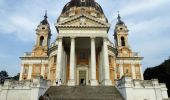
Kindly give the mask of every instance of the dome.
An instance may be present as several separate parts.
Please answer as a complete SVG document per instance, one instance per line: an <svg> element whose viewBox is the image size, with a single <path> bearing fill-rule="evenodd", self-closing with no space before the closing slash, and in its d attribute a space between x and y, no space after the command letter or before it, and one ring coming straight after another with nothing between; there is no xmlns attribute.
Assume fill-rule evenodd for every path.
<svg viewBox="0 0 170 100"><path fill-rule="evenodd" d="M124 25L124 23L121 19L119 12L118 15L117 19L118 19L117 25Z"/></svg>
<svg viewBox="0 0 170 100"><path fill-rule="evenodd" d="M89 7L96 8L94 9L101 13L103 14L103 11L100 5L96 2L94 1L96 0L72 0L66 4L63 9L62 14L63 14L69 10L71 9L69 8L76 7Z"/></svg>
<svg viewBox="0 0 170 100"><path fill-rule="evenodd" d="M42 26L43 25L48 25L48 21L45 19L40 22Z"/></svg>
<svg viewBox="0 0 170 100"><path fill-rule="evenodd" d="M43 20L39 23L42 25L49 25L47 18L48 18L47 15L47 10L45 13L44 20Z"/></svg>

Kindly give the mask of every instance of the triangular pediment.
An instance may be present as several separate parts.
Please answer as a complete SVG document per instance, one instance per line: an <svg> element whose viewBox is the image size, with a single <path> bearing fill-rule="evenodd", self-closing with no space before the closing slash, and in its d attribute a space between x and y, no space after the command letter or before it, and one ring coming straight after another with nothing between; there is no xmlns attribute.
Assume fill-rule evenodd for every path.
<svg viewBox="0 0 170 100"><path fill-rule="evenodd" d="M82 14L77 16L76 16L62 21L57 23L57 26L61 26L65 27L63 26L74 27L109 27L110 25L106 22L103 21L96 18L96 19L93 17L86 15Z"/></svg>

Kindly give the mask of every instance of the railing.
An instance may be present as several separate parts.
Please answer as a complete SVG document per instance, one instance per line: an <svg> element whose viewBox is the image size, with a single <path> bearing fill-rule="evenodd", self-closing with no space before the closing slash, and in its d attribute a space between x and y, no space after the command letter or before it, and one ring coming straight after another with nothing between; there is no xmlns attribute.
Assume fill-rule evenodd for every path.
<svg viewBox="0 0 170 100"><path fill-rule="evenodd" d="M52 47L58 44L55 42L54 42L50 44L50 47Z"/></svg>
<svg viewBox="0 0 170 100"><path fill-rule="evenodd" d="M131 52L133 53L127 54L119 53L118 56L121 57L139 57L138 52Z"/></svg>
<svg viewBox="0 0 170 100"><path fill-rule="evenodd" d="M133 52L132 55L134 57L138 57L138 55L139 57L138 52Z"/></svg>
<svg viewBox="0 0 170 100"><path fill-rule="evenodd" d="M32 55L32 53L30 52L25 52L24 55L24 57L28 57Z"/></svg>

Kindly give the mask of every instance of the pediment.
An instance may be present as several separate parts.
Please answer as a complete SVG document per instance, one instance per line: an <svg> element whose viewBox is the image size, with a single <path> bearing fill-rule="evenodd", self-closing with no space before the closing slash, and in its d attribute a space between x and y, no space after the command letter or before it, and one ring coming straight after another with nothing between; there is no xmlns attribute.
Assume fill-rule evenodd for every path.
<svg viewBox="0 0 170 100"><path fill-rule="evenodd" d="M96 19L90 16L86 15L82 15L84 14L77 16L76 16L72 18L64 20L64 21L57 23L57 26L62 26L65 27L63 26L74 27L109 27L110 25L106 22L103 21L96 18Z"/></svg>

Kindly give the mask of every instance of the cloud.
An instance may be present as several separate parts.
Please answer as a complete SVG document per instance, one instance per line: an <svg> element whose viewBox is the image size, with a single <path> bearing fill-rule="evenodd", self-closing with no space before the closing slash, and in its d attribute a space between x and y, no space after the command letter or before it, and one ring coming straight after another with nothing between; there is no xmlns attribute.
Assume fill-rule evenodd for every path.
<svg viewBox="0 0 170 100"><path fill-rule="evenodd" d="M51 29L55 37L56 33L56 30L54 26L55 21L56 23L57 17L58 16L59 16L63 6L68 0L56 0L52 2L51 1L33 0L25 1L19 0L16 2L11 1L11 2L5 0L1 0L0 3L1 6L2 4L0 11L0 34L6 34L8 35L13 34L17 38L22 41L26 42L30 42L35 40L35 30L37 27L40 21L44 19L43 18L45 10L48 10L48 14L49 18L48 19L50 23ZM30 38L25 38L25 37L29 37ZM11 6L13 7L10 7Z"/></svg>
<svg viewBox="0 0 170 100"><path fill-rule="evenodd" d="M163 62L170 54L169 49L170 51L170 45L169 47L170 42L169 39L170 35L169 32L170 27L169 24L170 20L169 18L170 14L167 13L167 9L169 9L170 0L141 0L133 1L135 0L121 1L116 0L110 1L106 1L99 0L99 1L103 6L104 4L104 9L110 9L105 12L107 16L110 21L109 21L112 25L108 35L110 40L114 41L113 32L114 34L114 27L116 23L117 19L117 11L121 11L120 12L122 19L125 23L130 31L128 37L129 35L129 45L130 45L133 52L139 52L140 55L144 57L142 64L143 64L143 70L147 67L155 66ZM109 3L109 5L113 5L111 7L106 4Z"/></svg>
<svg viewBox="0 0 170 100"><path fill-rule="evenodd" d="M15 28L16 29L15 33L19 39L25 41L29 41L31 38L31 40L34 39L35 35L34 36L35 33L36 23L35 23L32 21L26 18L18 16L12 16L14 17L10 18L11 22ZM30 38L25 38L28 37Z"/></svg>
<svg viewBox="0 0 170 100"><path fill-rule="evenodd" d="M104 11L104 12L112 25L108 35L111 40L114 41L114 37L112 35L114 31L114 27L116 23L117 11L121 11L120 12L122 19L126 24L130 30L129 35L129 42L131 46L133 51L138 51L142 54L140 55L145 57L143 63L144 67L148 66L152 66L159 63L169 55L170 46L168 45L170 44L169 37L170 37L169 32L170 27L169 25L170 21L169 17L168 10L170 6L170 1L168 0L110 0L95 0L100 4ZM28 45L25 44L25 43L29 43L30 48L32 48L31 46L36 37L35 30L40 21L43 19L45 9L48 10L48 20L50 24L53 36L51 37L53 38L52 43L56 37L57 32L54 25L64 6L69 0L24 0L11 1L7 0L0 0L0 35L6 35L6 38L13 36L10 42L14 42L13 38L17 40L16 44L19 43L24 42L24 45L20 46L16 45L17 48L13 48L13 53L7 56L18 56L20 54L24 53ZM9 71L11 66L19 67L19 61L13 60L11 58L11 64L5 63L0 62L4 65L6 65ZM7 50L3 50L0 54L8 54ZM0 61L5 57L5 55L0 55ZM0 43L3 40L0 36ZM6 41L2 43L9 42L9 41ZM15 54L18 53L18 55ZM9 44L4 44L7 45Z"/></svg>
<svg viewBox="0 0 170 100"><path fill-rule="evenodd" d="M24 17L20 16L11 16L13 17L4 16L3 18L5 19L1 21L0 26L0 32L1 30L0 34L14 34L14 36L15 36L19 39L25 41L29 41L29 38L24 38L26 37L30 37L31 41L33 38L35 33L36 23L35 23L32 21Z"/></svg>
<svg viewBox="0 0 170 100"><path fill-rule="evenodd" d="M120 11L122 15L122 16L126 16L134 14L138 14L136 13L140 14L141 12L145 12L149 10L154 10L156 8L160 7L160 6L165 4L170 3L170 1L168 0L139 0L141 1L131 2L130 3L126 2L129 4L123 5L125 6L121 8Z"/></svg>
<svg viewBox="0 0 170 100"><path fill-rule="evenodd" d="M135 22L137 21L132 22L132 21L128 23L128 27L130 28L130 32L133 33L130 35L141 37L144 39L146 35L147 37L149 33L149 36L158 36L164 34L166 33L164 33L160 34L160 33L169 28L170 28L169 24L170 20L169 17L164 16L166 17L162 18L164 17L155 17L148 20L147 19L145 20L139 21Z"/></svg>
<svg viewBox="0 0 170 100"><path fill-rule="evenodd" d="M143 65L144 69L147 67L155 66L159 64L170 55L170 51L169 53L170 48L169 43L170 45L169 36L170 38L169 29L170 27L168 23L170 22L169 16L164 16L166 17L154 17L150 19L141 20L137 21L131 21L128 26L130 30L129 35L129 40L132 48L133 48L132 50L140 51L142 57L143 55L144 57L144 61Z"/></svg>

